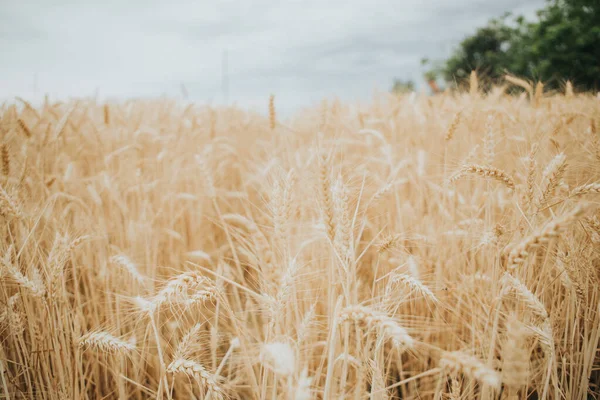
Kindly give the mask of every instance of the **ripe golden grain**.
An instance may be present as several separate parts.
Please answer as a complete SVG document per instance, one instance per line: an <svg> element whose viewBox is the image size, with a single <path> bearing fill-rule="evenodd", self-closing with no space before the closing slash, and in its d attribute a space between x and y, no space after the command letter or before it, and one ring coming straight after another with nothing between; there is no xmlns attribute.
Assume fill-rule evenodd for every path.
<svg viewBox="0 0 600 400"><path fill-rule="evenodd" d="M450 177L449 181L454 182L463 177L467 174L473 174L478 175L485 178L490 178L498 181L504 184L507 188L512 189L516 188L515 187L514 179L504 171L494 167L483 165L469 164L465 165L454 174Z"/></svg>
<svg viewBox="0 0 600 400"><path fill-rule="evenodd" d="M274 95L270 95L269 100L269 121L270 129L273 130L275 129L277 121L276 118L275 100L275 96Z"/></svg>
<svg viewBox="0 0 600 400"><path fill-rule="evenodd" d="M598 140L594 136L598 103L594 97L565 89L565 96L510 76L507 82L525 89L527 95L508 95L502 86L488 89L474 73L470 83L471 95L450 92L434 96L412 95L378 96L369 104L348 104L335 99L299 113L285 122L275 112L274 97L262 115L232 107L199 107L166 100L139 100L98 104L89 99L27 107L19 114L15 105L0 106L3 153L0 187L0 325L0 392L11 397L139 399L228 398L309 400L315 398L510 398L583 399L597 388L600 284L597 272L600 237ZM30 138L18 124L19 117L33 132ZM472 176L451 187L444 183Z"/></svg>
<svg viewBox="0 0 600 400"><path fill-rule="evenodd" d="M0 148L1 157L2 161L2 174L6 177L8 177L10 173L10 157L8 147L6 143L3 143Z"/></svg>
<svg viewBox="0 0 600 400"><path fill-rule="evenodd" d="M31 131L23 120L19 118L17 121L19 127L22 133L28 138L32 136Z"/></svg>

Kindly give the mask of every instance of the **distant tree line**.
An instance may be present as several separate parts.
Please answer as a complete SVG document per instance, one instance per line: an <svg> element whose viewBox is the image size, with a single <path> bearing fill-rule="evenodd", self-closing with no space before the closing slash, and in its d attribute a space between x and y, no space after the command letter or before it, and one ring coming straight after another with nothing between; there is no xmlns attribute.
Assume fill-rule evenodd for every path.
<svg viewBox="0 0 600 400"><path fill-rule="evenodd" d="M394 82L392 89L392 92L399 94L404 93L406 93L414 91L414 82L411 80L405 80L395 79Z"/></svg>
<svg viewBox="0 0 600 400"><path fill-rule="evenodd" d="M537 12L537 20L532 22L521 16L514 16L508 13L499 18L493 19L485 26L480 28L472 35L464 39L447 60L432 62L424 58L422 63L428 68L424 76L432 86L438 76L451 86L460 86L466 84L471 71L476 70L484 89L501 80L504 75L508 73L534 81L543 81L546 87L556 89L562 87L567 80L571 81L577 90L600 90L600 0L548 0L545 7Z"/></svg>

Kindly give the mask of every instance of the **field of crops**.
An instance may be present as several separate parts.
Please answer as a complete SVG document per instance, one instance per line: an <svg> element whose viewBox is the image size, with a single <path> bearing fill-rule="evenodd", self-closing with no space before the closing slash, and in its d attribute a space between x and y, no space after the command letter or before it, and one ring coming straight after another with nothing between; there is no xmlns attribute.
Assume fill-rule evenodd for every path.
<svg viewBox="0 0 600 400"><path fill-rule="evenodd" d="M0 107L1 160L0 193L0 398L13 399L373 399L585 399L599 393L600 284L600 99L591 94L553 93L513 78L483 95L473 79L468 93L377 95L368 104L347 104L333 98L285 119L277 115L277 98L265 99L265 116L234 108L189 105L167 100L139 100L104 104L91 99L33 105L19 98ZM517 87L521 94L506 94Z"/></svg>

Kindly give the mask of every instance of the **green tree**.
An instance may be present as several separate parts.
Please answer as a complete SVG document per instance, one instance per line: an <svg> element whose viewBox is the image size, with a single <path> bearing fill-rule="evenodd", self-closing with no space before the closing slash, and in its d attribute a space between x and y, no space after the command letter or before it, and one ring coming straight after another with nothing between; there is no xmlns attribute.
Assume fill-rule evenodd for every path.
<svg viewBox="0 0 600 400"><path fill-rule="evenodd" d="M442 68L439 62L432 63L428 58L421 58L421 67L425 69L423 73L423 76L427 82L430 88L432 93L437 93L441 91L438 85L437 80L438 76L441 74Z"/></svg>
<svg viewBox="0 0 600 400"><path fill-rule="evenodd" d="M507 72L533 80L543 80L548 87L557 88L567 79L571 80L579 87L586 90L598 89L600 85L600 0L550 0L545 8L539 11L537 22L528 22L522 17L511 18L511 14L506 14L500 18L491 20L488 25L479 29L471 36L462 41L454 53L443 65L440 72L447 82L463 83L473 69L492 83L498 81Z"/></svg>
<svg viewBox="0 0 600 400"><path fill-rule="evenodd" d="M476 70L480 75L487 76L492 81L496 79L512 66L513 62L514 40L518 32L518 28L511 28L506 24L506 20L510 15L506 13L502 18L491 20L487 26L478 29L475 34L463 40L459 47L441 68L441 74L447 82L462 82L467 78L472 70Z"/></svg>
<svg viewBox="0 0 600 400"><path fill-rule="evenodd" d="M542 80L556 87L564 80L568 79L585 89L598 89L600 82L600 1L594 0L555 0L544 9L538 12L539 22L531 24L524 42L527 50L526 59L529 63L529 72L528 76Z"/></svg>
<svg viewBox="0 0 600 400"><path fill-rule="evenodd" d="M398 94L406 93L414 91L414 82L410 80L408 80L404 81L399 79L395 79L394 82L392 89L392 92Z"/></svg>

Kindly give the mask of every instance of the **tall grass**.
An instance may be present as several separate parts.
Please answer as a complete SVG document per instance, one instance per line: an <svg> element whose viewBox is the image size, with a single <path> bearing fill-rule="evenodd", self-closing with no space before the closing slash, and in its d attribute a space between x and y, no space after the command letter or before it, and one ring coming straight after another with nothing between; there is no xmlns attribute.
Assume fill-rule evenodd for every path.
<svg viewBox="0 0 600 400"><path fill-rule="evenodd" d="M7 399L193 398L220 399L425 399L514 398L583 399L599 391L600 231L600 143L596 131L600 117L600 101L590 95L553 93L510 76L509 81L526 88L530 97L509 96L499 87L484 95L473 75L469 93L395 96L382 94L365 106L329 101L286 120L277 118L275 96L265 103L266 117L234 108L211 108L160 100L102 104L86 99L44 104L36 108L25 102L4 105L1 110L0 245L0 394Z"/></svg>

